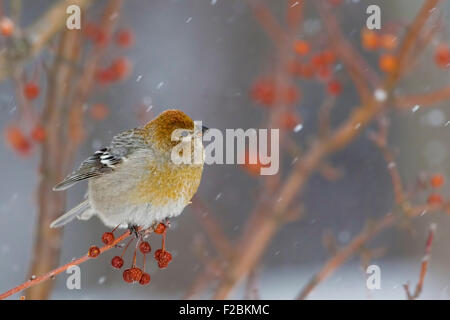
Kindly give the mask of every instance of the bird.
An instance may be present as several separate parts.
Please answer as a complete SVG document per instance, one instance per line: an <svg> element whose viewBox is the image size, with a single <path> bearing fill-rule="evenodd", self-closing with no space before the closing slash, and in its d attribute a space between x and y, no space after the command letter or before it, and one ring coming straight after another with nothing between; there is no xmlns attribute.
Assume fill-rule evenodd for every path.
<svg viewBox="0 0 450 320"><path fill-rule="evenodd" d="M189 203L199 187L202 175L204 160L204 149L200 141L201 160L188 163L176 163L171 159L172 149L180 142L172 141L172 133L178 129L183 137L193 138L201 136L208 128L203 126L197 129L192 119L181 110L166 110L144 125L118 134L114 136L109 146L99 150L82 162L80 167L55 186L52 190L57 191L66 190L82 180L88 180L86 199L78 205L52 222L49 227L54 228L64 226L75 218L86 220L96 215L105 226L113 228L149 228L157 223L179 215Z"/></svg>

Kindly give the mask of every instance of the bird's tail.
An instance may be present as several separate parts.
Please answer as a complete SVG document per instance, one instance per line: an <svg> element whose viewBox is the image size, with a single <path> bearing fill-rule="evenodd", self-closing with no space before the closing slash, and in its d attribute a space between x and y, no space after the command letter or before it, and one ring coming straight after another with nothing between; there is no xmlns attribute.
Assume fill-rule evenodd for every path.
<svg viewBox="0 0 450 320"><path fill-rule="evenodd" d="M93 213L88 200L85 200L85 201L81 203L72 209L55 220L50 224L51 229L52 228L57 228L62 226L73 220L76 217L80 219L85 220L89 219L92 215Z"/></svg>

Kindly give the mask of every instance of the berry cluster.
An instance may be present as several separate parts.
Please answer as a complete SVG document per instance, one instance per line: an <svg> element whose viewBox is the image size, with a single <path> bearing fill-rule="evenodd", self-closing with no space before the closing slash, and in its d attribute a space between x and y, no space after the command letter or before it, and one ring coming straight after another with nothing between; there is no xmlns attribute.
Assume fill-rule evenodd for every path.
<svg viewBox="0 0 450 320"><path fill-rule="evenodd" d="M28 134L23 131L18 125L10 125L5 129L4 133L5 139L9 146L18 154L22 156L28 156L32 149L33 143L42 143L46 138L46 130L42 125L38 123L31 130Z"/></svg>
<svg viewBox="0 0 450 320"><path fill-rule="evenodd" d="M30 109L26 111L27 118L21 119L15 124L12 124L7 127L4 132L5 139L8 145L18 154L22 156L26 156L30 155L34 143L39 144L45 140L47 136L46 130L34 114L34 110L31 108L32 102L38 98L40 94L40 88L36 80L39 76L36 68L32 79L28 79L24 73L23 78L23 83L20 88L22 96L27 102L25 107ZM31 122L32 124L31 128L23 129ZM25 121L19 121L24 119Z"/></svg>
<svg viewBox="0 0 450 320"><path fill-rule="evenodd" d="M388 33L381 34L373 30L364 29L361 33L361 44L363 48L369 51L373 51L382 49L389 50L389 51L393 50L397 47L398 43L398 39L394 34Z"/></svg>
<svg viewBox="0 0 450 320"><path fill-rule="evenodd" d="M443 174L437 173L431 176L429 180L429 183L434 190L428 197L426 202L430 205L442 205L444 200L440 193L437 192L437 189L441 188L444 185L445 181Z"/></svg>
<svg viewBox="0 0 450 320"><path fill-rule="evenodd" d="M105 31L102 27L92 22L88 22L84 29L84 36L89 40L97 47L105 47L111 43L111 39L113 39L116 46L127 49L133 45L135 41L134 33L128 29L121 29L117 31L115 35L112 36ZM125 57L116 58L107 66L96 70L95 77L98 83L102 85L107 85L125 79L130 74L132 66L130 60Z"/></svg>
<svg viewBox="0 0 450 320"><path fill-rule="evenodd" d="M299 98L300 94L298 88L292 84L285 84L282 86L276 83L275 78L268 76L264 76L257 80L254 84L251 90L251 95L254 101L260 104L265 107L274 107L276 103L281 103L287 105L291 105L297 102Z"/></svg>
<svg viewBox="0 0 450 320"><path fill-rule="evenodd" d="M133 260L133 264L131 268L127 269L123 272L123 278L125 282L131 283L138 282L142 285L146 285L150 282L151 278L149 274L145 272L145 266L141 269L135 266L136 251L135 256ZM149 243L145 241L141 241L138 246L140 251L144 256L144 265L145 263L145 254L151 252L151 247ZM114 268L120 269L124 263L123 259L119 256L115 256L112 260L111 263Z"/></svg>
<svg viewBox="0 0 450 320"><path fill-rule="evenodd" d="M146 254L150 253L152 249L150 243L143 240L143 235L146 231L140 232L138 230L137 235L138 243L135 249L131 267L123 271L123 280L128 283L137 283L144 285L149 284L151 279L150 274L145 272L145 268ZM162 235L162 248L156 250L154 256L160 269L166 268L172 259L172 254L165 249L165 242L167 225L163 223L160 223L153 227L153 232ZM126 245L121 255L119 256L114 256L111 261L112 266L117 269L121 269L124 265L123 257L130 244L137 238L132 238ZM113 245L115 240L114 230L111 232L105 232L102 236L102 242L106 245ZM88 255L93 258L100 256L101 251L98 247L92 246L89 250ZM137 258L138 248L143 257L143 264L142 268L137 267L136 262Z"/></svg>
<svg viewBox="0 0 450 320"><path fill-rule="evenodd" d="M127 29L119 29L113 37L109 34L99 25L93 22L87 22L83 29L84 31L84 36L91 41L95 46L100 47L104 47L109 44L110 40L113 38L116 45L122 48L129 48L134 45L135 39L134 34L131 30Z"/></svg>
<svg viewBox="0 0 450 320"><path fill-rule="evenodd" d="M310 44L304 40L296 40L293 45L293 50L296 56L287 67L287 71L293 76L306 79L316 79L327 84L326 90L328 94L336 96L341 93L341 83L333 76L335 63L336 63L336 55L333 50L326 48L320 51L315 52L311 51Z"/></svg>
<svg viewBox="0 0 450 320"><path fill-rule="evenodd" d="M361 45L366 51L386 50L379 56L379 66L382 71L389 73L396 71L398 67L398 62L396 57L391 52L397 48L398 43L398 39L394 34L388 33L381 34L372 30L364 29L361 33ZM450 49L448 45L444 43L441 43L437 45L434 55L435 64L440 68L447 69L445 68L450 68Z"/></svg>
<svg viewBox="0 0 450 320"><path fill-rule="evenodd" d="M125 57L118 57L111 62L109 66L96 70L96 79L99 84L105 85L125 79L131 71L131 62Z"/></svg>
<svg viewBox="0 0 450 320"><path fill-rule="evenodd" d="M129 49L135 44L135 37L133 31L129 29L120 29L114 34L109 34L98 24L89 21L84 28L84 35L88 40L92 42L95 47L103 48L111 44L115 44L119 49ZM120 56L113 59L107 65L96 68L94 76L97 84L103 87L107 86L119 81L125 80L130 74L132 70L132 63L126 56ZM96 121L102 121L109 115L109 109L107 105L103 103L95 103L90 106L89 114L92 119Z"/></svg>
<svg viewBox="0 0 450 320"><path fill-rule="evenodd" d="M342 83L336 78L335 73L337 60L336 53L331 49L327 47L317 50L313 50L311 42L304 39L298 39L292 42L292 53L291 57L283 66L288 73L292 76L292 79L285 79L281 82L273 75L269 73L261 76L254 82L250 90L250 98L260 106L268 108L272 108L280 106L284 107L275 120L277 126L289 130L294 130L301 125L302 118L294 108L301 98L301 92L295 82L297 78L308 80L316 80L325 85L325 89L327 94L333 97L337 97L342 93L343 87ZM251 174L259 170L260 164L243 167Z"/></svg>
<svg viewBox="0 0 450 320"><path fill-rule="evenodd" d="M380 55L378 63L381 70L386 73L390 73L395 72L398 68L398 62L396 56L391 52L397 48L398 43L398 39L394 34L388 33L384 33L382 34L372 30L364 29L361 33L361 45L366 51L386 50Z"/></svg>

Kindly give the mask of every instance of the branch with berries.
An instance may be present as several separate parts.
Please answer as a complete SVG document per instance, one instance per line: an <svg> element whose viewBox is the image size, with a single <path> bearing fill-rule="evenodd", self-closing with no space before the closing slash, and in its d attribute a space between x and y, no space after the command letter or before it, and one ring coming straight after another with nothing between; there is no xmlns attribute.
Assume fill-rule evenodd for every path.
<svg viewBox="0 0 450 320"><path fill-rule="evenodd" d="M166 249L165 242L168 224L160 223L147 229L138 228L130 229L116 238L114 235L115 228L112 232L105 232L102 236L102 242L105 244L101 247L95 246L91 246L85 255L40 276L34 276L29 280L1 294L0 295L0 301L14 294L42 283L51 279L75 265L79 265L91 259L99 257L102 254L112 249L119 248L122 243L128 239L122 251L121 255L114 256L111 261L111 265L116 269L121 269L124 265L123 256L134 240L137 240L132 260L131 267L123 271L123 281L130 283L138 283L142 285L146 285L150 283L151 279L150 275L145 271L146 255L150 253L152 249L149 243L145 241L146 237L153 233L162 235L162 246L154 252L154 257L158 264L158 268L165 269L172 260L172 254ZM137 258L138 250L143 256L143 262L141 268L137 266Z"/></svg>

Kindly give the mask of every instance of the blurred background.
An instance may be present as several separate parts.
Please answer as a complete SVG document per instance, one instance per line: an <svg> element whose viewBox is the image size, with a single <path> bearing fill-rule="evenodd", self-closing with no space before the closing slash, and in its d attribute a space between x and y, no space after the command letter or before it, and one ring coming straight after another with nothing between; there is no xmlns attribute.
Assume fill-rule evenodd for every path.
<svg viewBox="0 0 450 320"><path fill-rule="evenodd" d="M51 186L99 148L107 145L116 133L141 125L167 108L178 108L210 128L281 128L282 167L278 175L271 177L255 175L252 166L232 165L207 165L194 203L172 222L166 243L174 259L166 270L159 270L151 256L146 261L152 280L150 286L124 284L121 272L110 267L111 258L122 251L115 249L81 265L81 290L67 290L65 272L30 292L19 293L11 297L50 299L157 299L208 298L293 299L334 253L334 247L344 248L370 223L390 212L401 215L402 203L396 203L390 172L394 166L401 177L410 206L425 206L420 215L400 217L394 227L384 229L362 245L309 294L310 299L405 299L404 283L417 284L430 223L437 223L429 268L420 299L448 299L450 260L449 243L448 185L430 187L430 178L448 177L450 122L448 106L450 100L449 1L440 1L418 33L400 80L396 82L382 111L340 149L331 151L311 172L292 203L295 219L283 218L267 241L249 240L265 224L266 209L283 200L277 196L302 160L321 138L324 110L330 110L330 131L347 122L354 110L365 103L351 73L364 76L372 93L383 84L384 78L394 74L391 57L397 57L411 22L428 1L410 0L383 1L327 0L315 1L171 0L85 1L3 0L0 51L0 126L4 137L0 149L0 293L86 253L91 244L101 245L101 235L108 230L97 218L69 223L63 230L47 231L50 220L82 201L87 183L80 183L66 193L52 195ZM387 162L380 148L370 139L370 133L377 132L380 120L390 122L387 143L394 160ZM65 29L66 7L73 2L83 7L81 31ZM381 290L367 290L365 266L375 264L381 268ZM381 30L366 31L367 7L376 3L381 9ZM264 243L260 256L241 268L237 266L255 249L243 243ZM241 269L229 293L218 295L230 271ZM345 57L344 41L365 62L351 65ZM222 253L212 235L218 232L223 235L232 255ZM328 33L331 21L337 21L341 33ZM160 236L149 237L153 248L160 246ZM330 61L319 61L325 51L331 54ZM278 26L285 33L277 43ZM437 91L435 100L425 95ZM132 261L130 249L124 263Z"/></svg>

